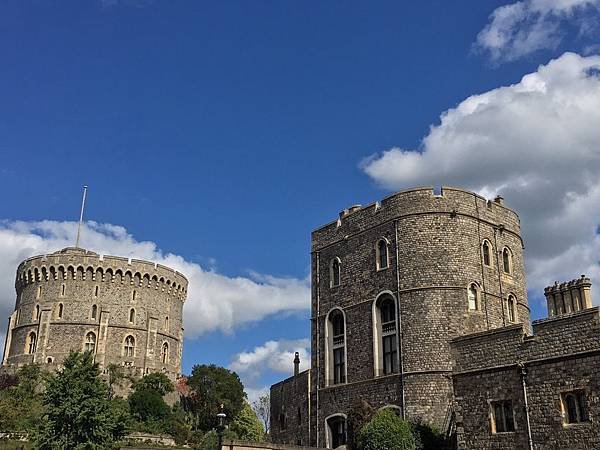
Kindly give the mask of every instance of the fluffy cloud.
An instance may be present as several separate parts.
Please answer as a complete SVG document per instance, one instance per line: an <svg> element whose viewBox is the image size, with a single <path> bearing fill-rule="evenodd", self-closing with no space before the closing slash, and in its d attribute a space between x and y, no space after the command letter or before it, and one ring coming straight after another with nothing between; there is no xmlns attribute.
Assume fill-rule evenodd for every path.
<svg viewBox="0 0 600 450"><path fill-rule="evenodd" d="M299 353L300 361L300 371L310 368L310 344L309 339L301 339L299 340L291 340L267 341L263 345L255 347L252 351L239 353L235 357L229 368L239 374L250 388L251 392L257 391L261 393L265 389L251 389L266 371L270 371L282 373L293 374L293 363L295 351Z"/></svg>
<svg viewBox="0 0 600 450"><path fill-rule="evenodd" d="M82 228L82 246L101 254L108 254L149 260L169 266L185 274L189 281L189 295L184 307L185 337L192 338L213 330L229 332L241 324L260 320L269 315L279 313L290 313L307 310L310 305L309 281L292 278L279 278L252 273L249 277L228 277L189 261L178 255L162 252L154 242L139 242L122 227L109 224L101 224L89 221ZM76 222L43 221L37 222L1 221L0 226L0 316L5 318L12 312L15 300L14 281L16 267L23 260L34 255L50 253L73 244L73 237L76 233Z"/></svg>
<svg viewBox="0 0 600 450"><path fill-rule="evenodd" d="M396 189L425 184L447 184L470 188L490 198L497 193L504 195L508 204L518 211L522 220L530 287L537 291L555 280L566 280L584 273L600 282L600 239L598 235L600 213L600 56L583 57L576 54L568 53L523 77L519 83L470 97L441 115L441 123L431 128L418 151L394 148L366 159L361 165L368 175L387 188Z"/></svg>
<svg viewBox="0 0 600 450"><path fill-rule="evenodd" d="M538 50L555 48L564 37L563 23L568 22L575 27L580 35L593 33L597 28L598 13L600 9L600 0L523 0L497 8L490 16L490 23L477 35L476 47L490 54L493 61L507 61L514 60Z"/></svg>

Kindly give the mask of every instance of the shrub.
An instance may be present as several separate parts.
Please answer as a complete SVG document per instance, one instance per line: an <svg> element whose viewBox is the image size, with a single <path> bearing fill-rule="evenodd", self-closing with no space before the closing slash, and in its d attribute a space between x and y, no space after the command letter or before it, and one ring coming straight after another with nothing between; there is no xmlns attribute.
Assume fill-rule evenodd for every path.
<svg viewBox="0 0 600 450"><path fill-rule="evenodd" d="M163 399L160 393L154 390L146 389L134 391L129 397L129 402L131 413L135 418L144 422L161 422L170 417L171 411L169 407Z"/></svg>
<svg viewBox="0 0 600 450"><path fill-rule="evenodd" d="M410 425L398 417L393 411L384 409L378 412L360 431L357 438L357 446L359 450L415 450L415 440L412 434Z"/></svg>
<svg viewBox="0 0 600 450"><path fill-rule="evenodd" d="M446 448L448 444L444 436L437 428L426 423L421 419L417 419L411 423L412 432L415 438L416 450L440 450Z"/></svg>

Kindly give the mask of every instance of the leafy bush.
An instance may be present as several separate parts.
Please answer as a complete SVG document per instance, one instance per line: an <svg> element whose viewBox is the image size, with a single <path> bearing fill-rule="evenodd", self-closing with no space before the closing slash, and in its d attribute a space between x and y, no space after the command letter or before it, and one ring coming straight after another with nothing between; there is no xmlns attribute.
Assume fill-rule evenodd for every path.
<svg viewBox="0 0 600 450"><path fill-rule="evenodd" d="M398 417L393 411L384 409L377 412L374 416L360 431L357 438L357 446L359 450L416 450L415 440L412 434L410 425Z"/></svg>
<svg viewBox="0 0 600 450"><path fill-rule="evenodd" d="M411 426L412 432L415 438L416 450L440 450L446 448L448 444L444 436L437 428L426 423L421 419L417 419L411 422Z"/></svg>
<svg viewBox="0 0 600 450"><path fill-rule="evenodd" d="M159 372L154 372L156 373L151 373L144 376L140 379L135 382L133 386L134 391L148 390L152 390L158 392L162 397L168 393L173 392L174 386L170 379L164 374Z"/></svg>
<svg viewBox="0 0 600 450"><path fill-rule="evenodd" d="M232 421L230 428L241 440L249 442L262 442L265 433L263 425L250 405L246 401L243 408L236 418Z"/></svg>
<svg viewBox="0 0 600 450"><path fill-rule="evenodd" d="M162 422L170 417L171 411L169 407L165 402L161 394L155 390L145 389L140 390L135 390L129 397L129 403L131 414L137 419L144 422Z"/></svg>

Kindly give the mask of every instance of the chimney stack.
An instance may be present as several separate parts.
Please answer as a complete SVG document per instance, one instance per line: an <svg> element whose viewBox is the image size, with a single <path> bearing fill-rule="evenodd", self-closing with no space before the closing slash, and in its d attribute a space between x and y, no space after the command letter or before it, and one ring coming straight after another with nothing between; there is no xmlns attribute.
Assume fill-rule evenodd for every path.
<svg viewBox="0 0 600 450"><path fill-rule="evenodd" d="M589 278L582 274L581 278L573 280L568 282L562 283L555 282L554 286L549 286L544 289L544 293L547 301L549 317L558 316L590 308L592 307L591 290L591 283Z"/></svg>
<svg viewBox="0 0 600 450"><path fill-rule="evenodd" d="M299 373L300 360L299 356L299 352L295 352L294 365L294 376L297 376Z"/></svg>

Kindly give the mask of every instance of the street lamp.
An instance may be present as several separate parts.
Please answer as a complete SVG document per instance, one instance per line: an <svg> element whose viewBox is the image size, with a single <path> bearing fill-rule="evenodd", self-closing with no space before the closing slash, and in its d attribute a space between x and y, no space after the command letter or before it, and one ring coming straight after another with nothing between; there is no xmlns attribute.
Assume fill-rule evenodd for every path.
<svg viewBox="0 0 600 450"><path fill-rule="evenodd" d="M218 440L218 449L216 450L221 450L222 448L222 440L223 432L225 428L225 423L226 415L223 411L223 405L221 405L221 412L217 414L218 422L217 430Z"/></svg>

